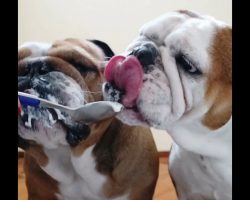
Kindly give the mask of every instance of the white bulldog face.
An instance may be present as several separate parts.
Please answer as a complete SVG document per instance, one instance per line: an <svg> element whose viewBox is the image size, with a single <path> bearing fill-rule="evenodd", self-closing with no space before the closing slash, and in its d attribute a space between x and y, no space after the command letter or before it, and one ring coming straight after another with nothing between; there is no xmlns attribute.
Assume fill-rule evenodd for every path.
<svg viewBox="0 0 250 200"><path fill-rule="evenodd" d="M103 88L106 99L113 100L118 90L121 97L120 101L127 107L118 117L124 122L133 125L147 125L163 129L167 129L171 126L180 122L198 119L209 128L214 129L222 125L228 120L231 112L231 29L221 22L207 16L203 16L187 11L170 12L161 17L146 24L141 28L139 36L130 44L125 53L126 58L124 62L131 63L130 60L137 59L140 64L134 64L134 68L143 68L142 82L130 90L138 90L135 101L127 103L127 99L131 99L130 91L127 90L128 83L124 83L123 79L130 81L126 74L129 67L121 62L115 62L107 66L106 71L106 78L110 83L106 84ZM142 76L135 70L131 70L131 76L138 80ZM217 121L218 114L223 116ZM124 70L121 68L128 68Z"/></svg>

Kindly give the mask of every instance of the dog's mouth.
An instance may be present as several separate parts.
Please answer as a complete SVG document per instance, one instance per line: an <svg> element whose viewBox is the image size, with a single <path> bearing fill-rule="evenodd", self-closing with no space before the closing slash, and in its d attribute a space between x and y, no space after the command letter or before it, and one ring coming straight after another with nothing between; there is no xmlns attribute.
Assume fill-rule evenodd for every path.
<svg viewBox="0 0 250 200"><path fill-rule="evenodd" d="M136 101L142 86L143 78L143 71L142 67L140 63L136 57L131 55L131 56L126 57L120 56L116 56L111 59L105 69L105 76L106 80L114 86L114 89L116 89L122 93L121 99L121 103L127 108L131 108L135 106L136 105Z"/></svg>
<svg viewBox="0 0 250 200"><path fill-rule="evenodd" d="M52 71L45 74L33 76L27 75L22 76L18 76L18 91L28 93L47 100L67 106L76 107L84 103L84 94L80 86L70 77L66 75L61 72L56 71ZM31 106L24 107L23 105L21 114L19 117L19 125L24 128L38 132L41 130L52 130L56 125L56 127L60 126L60 129L65 129L62 131L66 132L66 138L69 143L73 144L78 142L89 134L89 130L88 126L75 121L66 113L57 109L38 107L40 108L29 107Z"/></svg>
<svg viewBox="0 0 250 200"><path fill-rule="evenodd" d="M141 115L139 109L137 105L138 97L143 83L143 79L144 75L143 68L139 60L133 55L129 55L128 57L120 56L115 56L110 60L105 69L104 75L107 81L103 86L104 99L114 101L124 104L125 108L122 113L135 121L139 121L141 123L145 123L145 121ZM118 115L118 118L123 118L123 115Z"/></svg>

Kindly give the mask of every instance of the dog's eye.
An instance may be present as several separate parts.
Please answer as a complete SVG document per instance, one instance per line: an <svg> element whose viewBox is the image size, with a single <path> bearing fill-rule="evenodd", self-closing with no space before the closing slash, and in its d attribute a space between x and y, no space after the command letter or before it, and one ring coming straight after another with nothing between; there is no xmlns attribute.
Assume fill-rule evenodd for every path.
<svg viewBox="0 0 250 200"><path fill-rule="evenodd" d="M190 74L200 75L201 73L201 71L195 67L195 66L185 55L181 54L177 55L175 59L176 59L176 63L184 70Z"/></svg>

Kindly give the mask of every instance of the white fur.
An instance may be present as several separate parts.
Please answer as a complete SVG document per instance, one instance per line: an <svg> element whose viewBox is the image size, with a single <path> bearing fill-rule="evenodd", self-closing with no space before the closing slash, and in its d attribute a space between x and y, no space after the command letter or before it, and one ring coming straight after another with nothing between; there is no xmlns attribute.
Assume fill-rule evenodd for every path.
<svg viewBox="0 0 250 200"><path fill-rule="evenodd" d="M19 47L19 50L23 48L29 48L27 49L31 50L32 54L31 53L30 57L36 57L43 56L47 55L48 50L51 46L51 44L50 43L36 42L27 42L25 43Z"/></svg>
<svg viewBox="0 0 250 200"><path fill-rule="evenodd" d="M56 149L50 149L44 148L44 152L47 156L49 161L49 164L44 167L41 168L47 173L54 179L56 180L61 184L69 185L73 183L75 179L76 175L71 162L70 152L70 148L67 146L61 146Z"/></svg>
<svg viewBox="0 0 250 200"><path fill-rule="evenodd" d="M60 147L55 150L45 149L44 150L49 159L49 162L47 166L43 167L43 170L47 173L57 181L59 182L59 194L57 194L58 199L63 200L106 200L103 194L103 186L107 180L107 177L96 170L96 163L95 158L92 153L94 145L85 150L81 156L77 157L72 155L69 147ZM109 200L127 200L129 195L125 194L125 195L111 199Z"/></svg>

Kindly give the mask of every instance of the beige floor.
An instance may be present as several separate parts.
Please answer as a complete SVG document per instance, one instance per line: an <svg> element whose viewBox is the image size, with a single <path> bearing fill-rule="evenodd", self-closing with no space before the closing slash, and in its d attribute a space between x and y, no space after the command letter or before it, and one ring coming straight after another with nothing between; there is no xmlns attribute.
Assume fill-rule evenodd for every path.
<svg viewBox="0 0 250 200"><path fill-rule="evenodd" d="M154 200L177 200L176 194L171 180L168 173L167 166L167 158L160 158L160 167L159 178L157 183L156 192L155 190ZM18 163L18 200L27 200L27 191L25 185L25 176L23 172L22 163L23 165L23 159L21 158L19 158Z"/></svg>

